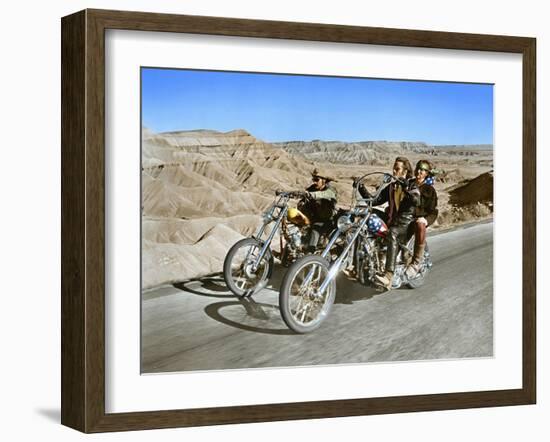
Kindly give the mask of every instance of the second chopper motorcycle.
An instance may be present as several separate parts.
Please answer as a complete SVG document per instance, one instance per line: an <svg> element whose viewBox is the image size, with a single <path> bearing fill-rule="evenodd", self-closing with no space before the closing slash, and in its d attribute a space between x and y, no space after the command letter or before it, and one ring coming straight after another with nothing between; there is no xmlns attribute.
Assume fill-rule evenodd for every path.
<svg viewBox="0 0 550 442"><path fill-rule="evenodd" d="M227 287L236 295L242 297L247 297L257 293L266 286L272 274L274 263L274 258L271 246L277 233L279 233L280 259L282 266L287 266L308 253L306 241L310 232L311 227L307 218L297 210L291 207L289 203L292 198L302 198L304 192L296 191L289 192L277 190L274 202L262 215L263 222L256 234L251 237L240 240L231 247L224 260L223 273ZM333 228L333 221L328 221L324 227L317 248L322 249L327 241L327 233L330 234Z"/></svg>

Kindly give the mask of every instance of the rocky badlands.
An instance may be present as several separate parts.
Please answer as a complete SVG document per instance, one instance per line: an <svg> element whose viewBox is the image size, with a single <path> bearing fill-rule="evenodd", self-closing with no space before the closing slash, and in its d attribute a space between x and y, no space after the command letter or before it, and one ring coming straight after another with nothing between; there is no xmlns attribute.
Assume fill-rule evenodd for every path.
<svg viewBox="0 0 550 442"><path fill-rule="evenodd" d="M284 143L265 143L242 129L224 133L209 130L183 131L156 134L144 128L142 134L142 290L222 271L224 256L232 244L241 238L252 234L258 228L261 213L273 201L275 189L302 190L310 184L312 169L317 166L328 169L337 180L334 184L339 193L339 207L348 208L351 200L352 178L371 171L390 171L394 158L399 155L407 156L413 165L421 158L429 158L439 171L435 185L438 193L440 216L431 229L450 228L458 224L491 218L493 209L493 150L491 145L459 146L434 146L419 142L388 142L292 141Z"/></svg>

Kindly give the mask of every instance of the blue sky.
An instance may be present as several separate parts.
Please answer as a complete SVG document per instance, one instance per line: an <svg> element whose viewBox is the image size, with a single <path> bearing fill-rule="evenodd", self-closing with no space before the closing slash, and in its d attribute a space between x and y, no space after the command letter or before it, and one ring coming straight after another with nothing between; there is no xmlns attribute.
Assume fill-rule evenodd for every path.
<svg viewBox="0 0 550 442"><path fill-rule="evenodd" d="M351 141L387 140L392 141L424 141L430 144L491 144L493 139L493 85L475 84L290 75L142 68L142 124L155 132L200 129L211 129L221 131L244 129L256 137L268 142L311 139Z"/></svg>

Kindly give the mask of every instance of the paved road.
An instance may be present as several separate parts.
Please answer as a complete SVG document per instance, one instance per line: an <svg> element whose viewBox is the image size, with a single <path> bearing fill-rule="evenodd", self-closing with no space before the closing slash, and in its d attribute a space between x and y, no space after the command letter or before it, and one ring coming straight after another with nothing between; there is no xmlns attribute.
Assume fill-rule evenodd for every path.
<svg viewBox="0 0 550 442"><path fill-rule="evenodd" d="M208 277L142 293L142 369L143 373L236 368L269 367L386 361L401 361L493 356L493 223L484 223L429 237L429 243L434 265L424 286L415 290L405 288L383 293L364 287L340 274L337 283L337 297L330 315L320 329L308 335L296 335L289 331L282 320L278 308L278 290L284 269L277 268L269 286L249 300L239 300L228 291L221 276Z"/></svg>

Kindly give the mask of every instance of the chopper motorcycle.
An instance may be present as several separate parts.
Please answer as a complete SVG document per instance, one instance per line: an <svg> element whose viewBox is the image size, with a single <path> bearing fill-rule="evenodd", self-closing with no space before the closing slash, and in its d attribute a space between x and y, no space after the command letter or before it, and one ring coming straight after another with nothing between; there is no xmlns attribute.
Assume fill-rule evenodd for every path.
<svg viewBox="0 0 550 442"><path fill-rule="evenodd" d="M236 295L242 297L248 297L258 292L266 286L272 275L274 264L274 258L271 246L276 234L279 233L280 245L280 253L279 257L282 265L286 267L307 253L307 240L311 227L307 218L302 215L293 217L289 215L289 211L293 210L289 205L289 201L293 198L303 198L301 191L292 191L288 192L277 190L274 202L262 215L262 224L256 234L251 237L245 238L234 244L229 250L225 258L223 268L224 279L228 288ZM327 232L331 233L333 222L329 220L323 228L317 247L322 249L327 241ZM265 239L261 238L266 235Z"/></svg>
<svg viewBox="0 0 550 442"><path fill-rule="evenodd" d="M352 197L351 209L337 219L337 227L331 236L327 245L321 254L305 256L295 261L290 267L282 281L279 297L279 306L283 320L290 329L299 334L312 332L319 327L330 312L336 296L336 277L343 270L352 270L358 282L364 285L380 288L375 282L375 275L385 270L386 250L386 239L389 229L373 208L373 203L385 188L399 179L391 175L380 172L374 172L365 175L358 180L357 185L371 175L382 175L382 183L370 198L363 198L355 187ZM405 270L411 258L414 245L414 237L400 247L392 283L393 290L407 284L410 288L421 287L432 266L432 263L427 244L418 273L411 278L406 277ZM333 254L334 250L338 250L339 254Z"/></svg>

